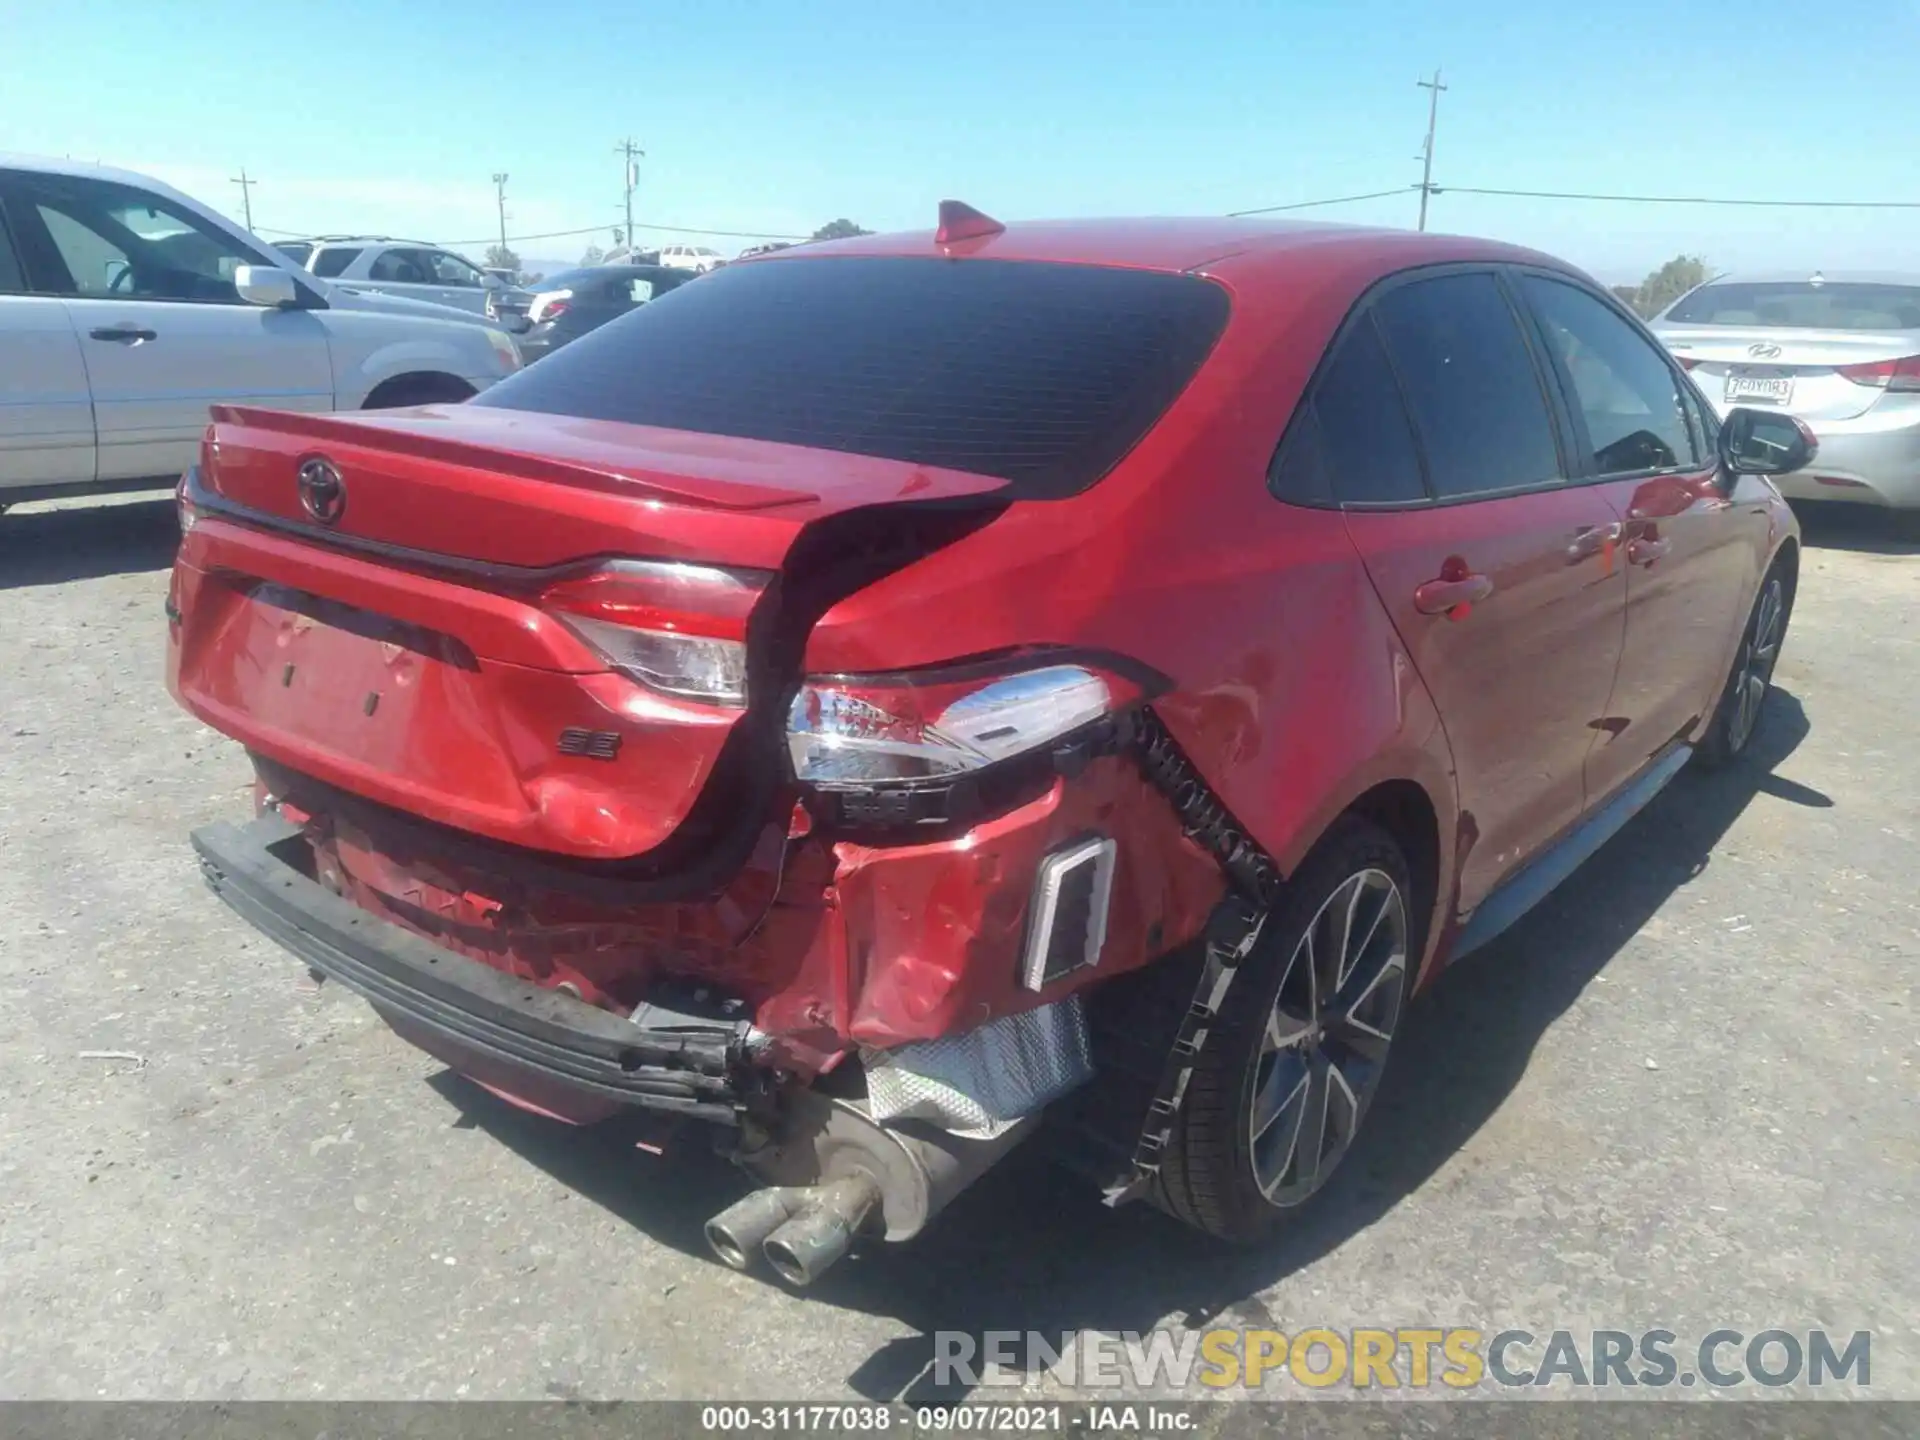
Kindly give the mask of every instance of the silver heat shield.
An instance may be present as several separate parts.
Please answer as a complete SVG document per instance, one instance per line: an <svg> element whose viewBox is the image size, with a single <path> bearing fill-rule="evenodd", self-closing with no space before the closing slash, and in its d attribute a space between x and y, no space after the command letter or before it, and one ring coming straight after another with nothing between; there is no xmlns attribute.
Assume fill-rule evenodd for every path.
<svg viewBox="0 0 1920 1440"><path fill-rule="evenodd" d="M1073 995L1052 1004L990 1022L964 1034L865 1053L869 1111L875 1121L923 1120L969 1138L989 1139L1090 1079L1093 1073L1086 1020L1080 997Z"/></svg>

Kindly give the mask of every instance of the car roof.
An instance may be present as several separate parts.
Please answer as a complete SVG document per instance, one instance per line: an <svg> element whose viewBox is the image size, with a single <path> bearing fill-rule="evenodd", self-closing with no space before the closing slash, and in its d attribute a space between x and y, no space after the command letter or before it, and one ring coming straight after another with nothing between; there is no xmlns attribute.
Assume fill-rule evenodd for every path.
<svg viewBox="0 0 1920 1440"><path fill-rule="evenodd" d="M838 256L949 256L1091 264L1181 272L1204 270L1230 279L1235 272L1337 270L1347 274L1372 269L1382 274L1420 264L1473 261L1529 264L1580 275L1579 270L1549 255L1501 242L1410 230L1262 218L1195 217L1191 218L1125 218L1012 222L997 234L940 247L932 230L870 235L799 245L745 258L745 264L794 263Z"/></svg>
<svg viewBox="0 0 1920 1440"><path fill-rule="evenodd" d="M12 170L106 181L134 186L182 203L195 212L207 212L210 207L150 175L97 163L27 154L0 152L0 170Z"/></svg>

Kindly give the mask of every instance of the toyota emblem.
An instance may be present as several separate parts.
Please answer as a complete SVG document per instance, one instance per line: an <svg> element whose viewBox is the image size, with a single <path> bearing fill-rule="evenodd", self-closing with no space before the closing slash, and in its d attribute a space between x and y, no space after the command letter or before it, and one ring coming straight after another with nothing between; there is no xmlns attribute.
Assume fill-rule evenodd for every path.
<svg viewBox="0 0 1920 1440"><path fill-rule="evenodd" d="M1749 346L1749 356L1758 359L1775 359L1782 353L1781 345L1765 342L1760 342Z"/></svg>
<svg viewBox="0 0 1920 1440"><path fill-rule="evenodd" d="M307 514L319 523L331 526L340 520L345 510L347 497L343 479L337 468L326 459L314 458L303 462L299 468L297 483L301 503Z"/></svg>

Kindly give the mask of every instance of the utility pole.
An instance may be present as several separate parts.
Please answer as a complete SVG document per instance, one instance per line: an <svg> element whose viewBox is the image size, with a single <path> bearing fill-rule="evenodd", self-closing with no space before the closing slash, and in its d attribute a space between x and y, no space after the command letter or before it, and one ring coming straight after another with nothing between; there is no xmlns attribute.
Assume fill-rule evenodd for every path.
<svg viewBox="0 0 1920 1440"><path fill-rule="evenodd" d="M495 172L492 176L496 189L499 224L500 249L504 252L507 248L505 202L505 186L509 178L506 172Z"/></svg>
<svg viewBox="0 0 1920 1440"><path fill-rule="evenodd" d="M1440 81L1440 69L1434 66L1434 77L1428 81L1416 81L1423 90L1428 90L1427 107L1427 144L1421 148L1421 227L1427 229L1427 199L1434 190L1434 127L1440 118L1440 92L1447 89Z"/></svg>
<svg viewBox="0 0 1920 1440"><path fill-rule="evenodd" d="M1418 229L1425 231L1429 196L1436 190L1431 181L1438 97L1447 87L1441 83L1441 72L1437 67L1432 79L1417 82L1419 87L1430 89L1429 121L1422 154L1419 158L1423 161Z"/></svg>
<svg viewBox="0 0 1920 1440"><path fill-rule="evenodd" d="M243 166L240 175L229 181L239 186L243 194L243 209L246 228L251 232L253 225L251 217L250 188L259 182L248 177Z"/></svg>
<svg viewBox="0 0 1920 1440"><path fill-rule="evenodd" d="M632 220L634 191L637 186L637 160L646 156L630 137L615 146L615 152L624 155L623 183L625 206L625 243L630 253L636 248Z"/></svg>

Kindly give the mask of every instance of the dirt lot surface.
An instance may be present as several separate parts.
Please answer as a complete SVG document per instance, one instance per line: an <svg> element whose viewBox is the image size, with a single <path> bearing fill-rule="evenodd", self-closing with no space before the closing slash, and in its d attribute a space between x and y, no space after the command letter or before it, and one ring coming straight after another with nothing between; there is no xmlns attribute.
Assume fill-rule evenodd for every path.
<svg viewBox="0 0 1920 1440"><path fill-rule="evenodd" d="M803 1299L707 1260L699 1227L742 1183L698 1147L656 1159L616 1133L578 1133L518 1116L399 1042L351 995L324 987L221 907L199 882L185 839L191 826L245 813L248 773L240 753L174 708L159 680L171 507L142 502L22 508L0 521L0 988L0 1397L834 1397L912 1395L936 1330L1142 1331L1156 1324L1523 1327L1872 1331L1872 1393L1920 1399L1920 672L1920 548L1884 539L1873 518L1814 521L1794 624L1753 762L1723 775L1686 773L1567 886L1498 944L1454 969L1413 1010L1363 1145L1316 1208L1269 1253L1222 1255L1142 1207L1112 1213L1031 1156L1015 1156L912 1246L856 1257Z"/></svg>

